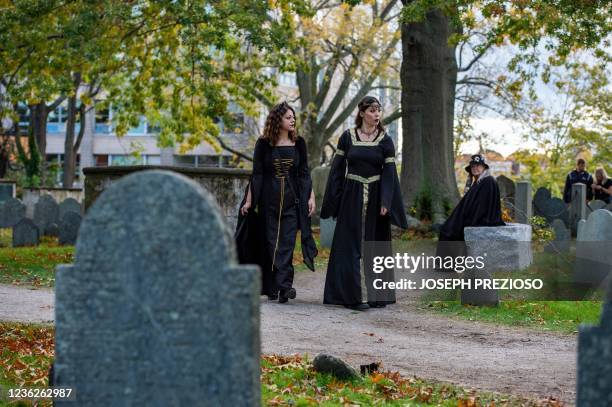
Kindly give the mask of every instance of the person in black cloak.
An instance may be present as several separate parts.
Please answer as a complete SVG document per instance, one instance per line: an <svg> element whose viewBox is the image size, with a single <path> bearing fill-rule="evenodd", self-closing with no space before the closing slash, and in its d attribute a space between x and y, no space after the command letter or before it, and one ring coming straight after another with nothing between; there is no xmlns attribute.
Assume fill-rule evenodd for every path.
<svg viewBox="0 0 612 407"><path fill-rule="evenodd" d="M342 305L352 309L363 311L371 307L382 307L395 302L395 292L391 290L378 290L373 288L373 279L381 279L385 282L394 281L394 269L386 269L379 275L373 276L373 256L391 255L391 223L407 230L407 221L403 205L395 162L395 148L392 140L386 133L381 123L381 104L375 97L367 96L359 102L355 128L348 129L341 135L332 161L321 210L321 219L336 218L336 222L325 282L324 303ZM365 242L377 241L375 246Z"/></svg>
<svg viewBox="0 0 612 407"><path fill-rule="evenodd" d="M295 128L295 110L284 101L272 109L267 118L263 136L257 140L254 151L253 172L241 206L235 237L237 244L240 263L255 263L260 265L262 274L262 295L267 295L269 299L284 303L296 297L296 290L292 287L294 275L293 254L298 228L301 232L302 252L305 264L314 272L314 259L318 254L311 228L311 216L315 209L315 201L307 158L306 144L303 138L297 135Z"/></svg>
<svg viewBox="0 0 612 407"><path fill-rule="evenodd" d="M464 244L448 243L444 242L464 242L464 228L470 226L501 226L505 225L502 219L499 187L494 177L490 174L488 165L481 154L471 155L470 163L465 168L469 175L466 184L464 195L445 222L439 229L439 240L436 256L464 256L466 251ZM444 269L443 271L453 271Z"/></svg>

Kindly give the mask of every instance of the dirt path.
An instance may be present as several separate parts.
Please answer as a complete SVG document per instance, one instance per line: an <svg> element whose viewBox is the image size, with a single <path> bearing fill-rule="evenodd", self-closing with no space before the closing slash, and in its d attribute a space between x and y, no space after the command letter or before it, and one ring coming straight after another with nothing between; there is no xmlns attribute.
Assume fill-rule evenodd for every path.
<svg viewBox="0 0 612 407"><path fill-rule="evenodd" d="M324 273L301 272L296 274L295 286L299 295L296 300L284 305L262 299L261 310L262 352L283 354L307 353L313 357L322 352L328 353L341 357L354 366L381 361L386 369L399 371L403 374L450 382L466 387L541 398L552 396L571 405L575 398L576 364L576 336L536 332L528 330L452 319L418 310L410 298L399 296L398 304L382 309L376 309L361 313L334 306L322 306ZM35 322L53 322L54 301L52 289L33 290L29 288L0 285L0 320Z"/></svg>
<svg viewBox="0 0 612 407"><path fill-rule="evenodd" d="M541 398L552 396L570 405L575 401L577 336L537 332L530 330L452 319L418 310L413 301L400 295L399 303L384 309L372 309L362 313L335 306L322 306L324 273L297 272L295 284L299 298L287 305L262 300L262 352L267 353L307 353L313 357L322 352L339 356L356 367L363 364L381 361L386 369L399 371L404 374L454 383L466 387Z"/></svg>

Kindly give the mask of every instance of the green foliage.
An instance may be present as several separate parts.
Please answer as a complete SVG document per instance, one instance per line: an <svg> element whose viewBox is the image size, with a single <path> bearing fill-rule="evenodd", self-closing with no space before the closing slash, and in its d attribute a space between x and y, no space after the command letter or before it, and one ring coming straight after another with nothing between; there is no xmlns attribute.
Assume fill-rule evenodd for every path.
<svg viewBox="0 0 612 407"><path fill-rule="evenodd" d="M555 237L553 229L548 226L546 219L540 216L534 216L529 219L529 223L532 227L532 241L542 244L547 242L553 240Z"/></svg>

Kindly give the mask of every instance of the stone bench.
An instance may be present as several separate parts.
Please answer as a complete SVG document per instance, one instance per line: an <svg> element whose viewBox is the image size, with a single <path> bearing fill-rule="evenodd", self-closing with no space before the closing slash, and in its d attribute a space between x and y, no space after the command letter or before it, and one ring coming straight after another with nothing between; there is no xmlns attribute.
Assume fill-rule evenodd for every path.
<svg viewBox="0 0 612 407"><path fill-rule="evenodd" d="M485 256L483 269L474 268L465 272L464 278L471 279L484 279L491 278L491 273L497 271L515 271L524 269L530 266L533 260L533 255L531 247L532 229L530 225L515 223L509 223L504 226L488 227L464 227L464 232L467 256ZM461 291L461 303L473 305L496 305L500 302L497 290L471 289Z"/></svg>

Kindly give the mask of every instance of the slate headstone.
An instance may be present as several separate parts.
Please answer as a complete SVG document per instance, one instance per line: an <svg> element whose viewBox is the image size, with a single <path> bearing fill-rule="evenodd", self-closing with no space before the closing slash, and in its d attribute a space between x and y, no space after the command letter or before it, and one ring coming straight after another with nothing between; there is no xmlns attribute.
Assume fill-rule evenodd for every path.
<svg viewBox="0 0 612 407"><path fill-rule="evenodd" d="M16 185L14 181L10 181L0 180L0 204L5 201L9 199L17 197L16 196Z"/></svg>
<svg viewBox="0 0 612 407"><path fill-rule="evenodd" d="M569 251L571 236L570 231L560 219L555 219L552 223L552 229L554 230L555 236L554 240L548 243L545 247L545 251L551 253L556 253L565 252Z"/></svg>
<svg viewBox="0 0 612 407"><path fill-rule="evenodd" d="M34 246L38 245L40 241L40 233L38 228L36 224L30 219L26 218L22 218L20 222L13 226L12 241L12 247Z"/></svg>
<svg viewBox="0 0 612 407"><path fill-rule="evenodd" d="M612 203L609 204L608 203L604 209L609 210L607 211L612 211Z"/></svg>
<svg viewBox="0 0 612 407"><path fill-rule="evenodd" d="M504 175L501 175L496 178L499 187L500 193L500 197L505 206L508 210L510 215L514 220L515 216L515 205L516 187L514 181Z"/></svg>
<svg viewBox="0 0 612 407"><path fill-rule="evenodd" d="M89 209L79 231L74 265L58 266L56 276L56 356L54 370L54 385L76 387L79 406L99 406L101 400L108 406L180 406L205 405L251 406L260 404L260 367L259 310L260 274L256 265L237 266L234 242L213 196L193 181L179 174L165 171L143 171L126 176L106 189ZM70 402L56 402L57 406L73 406Z"/></svg>
<svg viewBox="0 0 612 407"><path fill-rule="evenodd" d="M574 282L581 284L587 284L594 288L600 288L610 276L612 269L612 258L609 253L612 253L612 212L603 209L599 209L591 213L585 222L580 226L576 244L576 260L574 270Z"/></svg>
<svg viewBox="0 0 612 407"><path fill-rule="evenodd" d="M81 215L78 212L68 211L62 216L59 227L59 244L64 245L75 245L77 238L79 229L82 219Z"/></svg>
<svg viewBox="0 0 612 407"><path fill-rule="evenodd" d="M322 219L321 217L320 222L320 247L325 248L331 248L336 224L336 220L332 218Z"/></svg>
<svg viewBox="0 0 612 407"><path fill-rule="evenodd" d="M541 187L536 192L534 196L533 203L534 215L541 216L545 218L548 224L552 224L554 219L561 219L569 227L569 212L567 206L563 200L555 197L551 197L550 191L548 189Z"/></svg>
<svg viewBox="0 0 612 407"><path fill-rule="evenodd" d="M59 206L53 197L48 194L43 194L34 207L34 212L33 219L41 232L41 235L57 235L55 232L59 223ZM55 227L51 226L55 223Z"/></svg>
<svg viewBox="0 0 612 407"><path fill-rule="evenodd" d="M573 235L576 236L577 232L577 227L578 221L582 220L587 218L587 214L586 195L587 197L586 185L581 183L572 184L571 191L570 218L570 227Z"/></svg>
<svg viewBox="0 0 612 407"><path fill-rule="evenodd" d="M0 202L0 228L5 228L12 227L21 221L25 217L26 211L26 206L18 199L14 198L10 198L1 204Z"/></svg>
<svg viewBox="0 0 612 407"><path fill-rule="evenodd" d="M75 199L70 197L65 199L59 204L59 216L60 220L61 220L64 214L70 211L77 213L82 215L82 208L81 204Z"/></svg>
<svg viewBox="0 0 612 407"><path fill-rule="evenodd" d="M520 181L516 183L515 200L515 219L517 223L529 224L529 219L533 216L532 205L532 196L531 183L527 181Z"/></svg>
<svg viewBox="0 0 612 407"><path fill-rule="evenodd" d="M596 210L605 208L607 203L601 200L594 200L587 203L587 207L589 210L589 212L592 212Z"/></svg>
<svg viewBox="0 0 612 407"><path fill-rule="evenodd" d="M603 305L600 326L581 325L579 329L578 345L577 382L577 395L576 406L584 407L612 406L612 288L612 284L610 285L607 298Z"/></svg>

